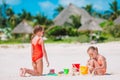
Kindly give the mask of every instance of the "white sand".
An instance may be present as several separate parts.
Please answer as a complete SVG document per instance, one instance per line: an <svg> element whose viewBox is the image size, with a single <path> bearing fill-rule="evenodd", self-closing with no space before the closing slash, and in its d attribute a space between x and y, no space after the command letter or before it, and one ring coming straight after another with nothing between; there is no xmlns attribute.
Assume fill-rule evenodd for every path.
<svg viewBox="0 0 120 80"><path fill-rule="evenodd" d="M107 67L108 65L107 73L111 74L112 75L96 76L87 75L83 76L84 75L76 76L61 76L55 77L51 76L35 77L29 77L23 78L19 77L19 68L21 67L32 68L31 63L31 50L30 44L24 44L21 48L21 45L8 45L8 49L5 45L0 45L0 80L120 80L120 62L119 64L120 58L120 42L110 42L112 43L108 43L94 44L93 45L98 47L99 48L99 52L107 58ZM44 62L44 74L45 74L49 72L49 69L54 68L56 72L63 71L63 68L71 68L72 65L70 64L75 63L79 63L82 65L86 65L86 63L89 57L88 56L86 52L87 48L92 45L90 44L46 44L46 48L48 55L50 63L50 67L48 69L45 64ZM24 45L24 49L23 47Z"/></svg>

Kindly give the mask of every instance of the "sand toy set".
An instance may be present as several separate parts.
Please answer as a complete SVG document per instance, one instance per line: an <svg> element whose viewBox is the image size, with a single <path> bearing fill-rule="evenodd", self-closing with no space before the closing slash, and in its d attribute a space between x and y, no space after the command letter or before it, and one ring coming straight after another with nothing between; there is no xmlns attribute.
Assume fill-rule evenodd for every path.
<svg viewBox="0 0 120 80"><path fill-rule="evenodd" d="M88 74L88 67L86 66L80 66L80 64L72 64L72 68L71 69L67 68L64 68L63 71L61 71L57 73L55 73L55 69L50 69L49 73L45 76L69 76L70 75L71 76L84 75Z"/></svg>

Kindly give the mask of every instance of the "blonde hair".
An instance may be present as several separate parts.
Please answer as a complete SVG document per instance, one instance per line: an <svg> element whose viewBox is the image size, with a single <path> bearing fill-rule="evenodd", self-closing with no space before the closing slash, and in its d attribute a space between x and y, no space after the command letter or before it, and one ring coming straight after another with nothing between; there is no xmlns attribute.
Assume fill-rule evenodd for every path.
<svg viewBox="0 0 120 80"><path fill-rule="evenodd" d="M43 31L43 29L40 25L36 25L34 28L32 38L33 39L37 32L42 31Z"/></svg>
<svg viewBox="0 0 120 80"><path fill-rule="evenodd" d="M98 52L98 48L93 46L91 46L87 49L87 53L90 49L95 50Z"/></svg>

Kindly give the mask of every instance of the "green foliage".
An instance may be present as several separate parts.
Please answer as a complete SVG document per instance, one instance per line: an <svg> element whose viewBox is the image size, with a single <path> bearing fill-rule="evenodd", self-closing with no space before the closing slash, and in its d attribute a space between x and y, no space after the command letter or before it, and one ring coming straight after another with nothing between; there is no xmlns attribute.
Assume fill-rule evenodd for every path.
<svg viewBox="0 0 120 80"><path fill-rule="evenodd" d="M120 14L119 15L120 11L118 8L119 6L117 0L115 0L110 4L109 4L111 11L112 9L111 15L109 19L111 20L115 20Z"/></svg>
<svg viewBox="0 0 120 80"><path fill-rule="evenodd" d="M63 42L67 42L72 43L73 42L74 43L78 42L83 43L89 42L89 37L86 35L81 35L77 37L73 37L63 38L62 40Z"/></svg>
<svg viewBox="0 0 120 80"><path fill-rule="evenodd" d="M78 36L79 34L78 29L71 27L66 27L67 35L70 36Z"/></svg>
<svg viewBox="0 0 120 80"><path fill-rule="evenodd" d="M12 34L11 33L12 29L8 27L4 28L0 28L0 31L4 33L8 38L12 38Z"/></svg>
<svg viewBox="0 0 120 80"><path fill-rule="evenodd" d="M71 19L71 22L65 22L64 26L69 26L73 27L77 29L81 26L81 16L77 15L72 15L68 18Z"/></svg>
<svg viewBox="0 0 120 80"><path fill-rule="evenodd" d="M0 44L17 44L26 43L30 43L30 41L31 40L27 39L25 41L21 38L16 38L18 39L13 38L11 39L10 39L6 41L0 41Z"/></svg>
<svg viewBox="0 0 120 80"><path fill-rule="evenodd" d="M70 27L60 26L56 26L52 28L47 31L46 33L49 37L52 36L52 37L55 36L53 37L62 36L67 36L65 35L72 36L78 36L78 32L77 29Z"/></svg>
<svg viewBox="0 0 120 80"><path fill-rule="evenodd" d="M100 42L107 41L109 41L120 40L116 38L120 38L120 25L110 25L112 26L109 25L107 26L106 27L105 25L104 30L101 34L100 38Z"/></svg>
<svg viewBox="0 0 120 80"><path fill-rule="evenodd" d="M113 37L109 34L104 32L102 32L99 39L98 38L98 42L105 42L103 41L110 39L108 38Z"/></svg>
<svg viewBox="0 0 120 80"><path fill-rule="evenodd" d="M79 28L81 25L81 16L77 15L71 15L70 18L72 21L72 26L76 28Z"/></svg>
<svg viewBox="0 0 120 80"><path fill-rule="evenodd" d="M65 23L65 25L63 26L56 26L51 28L50 26L53 24L52 20L47 19L47 17L41 14L34 15L34 16L32 15L24 9L22 11L20 14L15 14L13 10L9 5L4 2L6 0L3 0L3 4L0 4L0 27L1 31L7 35L10 39L9 41L2 41L0 42L7 43L22 43L22 40L23 36L18 36L18 34L16 39L13 38L14 37L17 35L12 35L11 36L11 31L13 30L15 26L23 20L25 19L25 20L29 21L29 23L33 26L37 24L41 25L45 28L46 34L46 35L48 38L49 39L48 42L55 42L53 41L62 42L69 42L67 43L76 42L89 42L90 40L89 36L89 32L78 32L78 29L81 25L81 16L75 15L71 15L69 18L71 19L71 23ZM109 3L111 11L105 11L109 13L102 14L98 12L96 12L91 8L93 8L92 5L88 5L84 8L93 16L94 16L102 18L110 19L112 21L106 21L100 24L100 26L104 29L102 33L101 32L100 37L98 41L99 42L109 41L116 40L120 40L120 25L114 25L113 21L112 20L116 19L120 14L120 10L118 8L118 2L115 0L110 4ZM65 8L61 5L59 5L55 10L57 15ZM30 39L27 39L27 41L28 43ZM11 38L12 36L12 39Z"/></svg>
<svg viewBox="0 0 120 80"><path fill-rule="evenodd" d="M89 36L88 36L84 34L85 35L80 35L78 38L78 42L85 43L85 42L89 42L90 41Z"/></svg>
<svg viewBox="0 0 120 80"><path fill-rule="evenodd" d="M37 14L34 18L35 22L35 26L36 24L45 25L49 25L53 24L52 20L47 19L47 17L43 15L39 14Z"/></svg>
<svg viewBox="0 0 120 80"><path fill-rule="evenodd" d="M54 12L55 10L55 12L53 16L55 17L65 8L61 5L60 5L56 8L55 8Z"/></svg>
<svg viewBox="0 0 120 80"><path fill-rule="evenodd" d="M109 31L112 36L116 38L119 37L120 37L120 25L114 25L116 26L112 26Z"/></svg>
<svg viewBox="0 0 120 80"><path fill-rule="evenodd" d="M93 6L90 4L89 4L84 7L83 8L91 15L93 15Z"/></svg>
<svg viewBox="0 0 120 80"><path fill-rule="evenodd" d="M49 39L44 42L51 43L78 43L76 42L84 43L89 42L89 37L86 35L79 35L81 36L71 37L67 36L69 37L65 37L59 40L56 40L52 38L47 38Z"/></svg>
<svg viewBox="0 0 120 80"><path fill-rule="evenodd" d="M62 36L67 35L67 31L66 31L65 27L60 26L56 26L54 27L47 32L48 36Z"/></svg>
<svg viewBox="0 0 120 80"><path fill-rule="evenodd" d="M100 23L100 26L104 28L105 27L114 25L114 22L112 21L107 21Z"/></svg>

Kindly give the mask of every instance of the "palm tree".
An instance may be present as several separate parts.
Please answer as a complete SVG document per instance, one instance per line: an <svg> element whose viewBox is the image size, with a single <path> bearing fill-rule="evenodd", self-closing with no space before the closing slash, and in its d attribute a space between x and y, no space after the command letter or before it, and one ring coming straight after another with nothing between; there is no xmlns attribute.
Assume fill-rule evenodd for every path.
<svg viewBox="0 0 120 80"><path fill-rule="evenodd" d="M82 8L85 9L91 16L103 18L103 15L101 13L97 12L94 10L92 5L90 4L89 4L84 7Z"/></svg>
<svg viewBox="0 0 120 80"><path fill-rule="evenodd" d="M118 8L118 2L115 0L110 4L109 5L111 10L110 13L111 15L109 19L111 20L115 20L120 14L120 10Z"/></svg>
<svg viewBox="0 0 120 80"><path fill-rule="evenodd" d="M2 0L2 4L0 6L0 27L4 27L2 28L7 27L6 20L7 22L7 16L5 12L8 6L5 1L6 0Z"/></svg>
<svg viewBox="0 0 120 80"><path fill-rule="evenodd" d="M2 6L0 6L0 27L4 26L2 24L3 19L2 12Z"/></svg>
<svg viewBox="0 0 120 80"><path fill-rule="evenodd" d="M6 28L5 27L15 28L13 27L17 24L16 21L17 20L19 19L16 19L16 17L13 10L11 9L13 8L9 8L11 7L7 4L6 4L5 0L3 0L2 3L2 5L0 7L0 27Z"/></svg>
<svg viewBox="0 0 120 80"><path fill-rule="evenodd" d="M87 5L84 7L83 8L91 15L93 15L93 7L90 3L89 5Z"/></svg>
<svg viewBox="0 0 120 80"><path fill-rule="evenodd" d="M11 25L12 28L15 28L13 27L17 24L16 21L17 19L15 18L17 18L14 13L12 9L13 8L9 8L6 10L6 14L8 18L7 19L7 23L10 23L7 25Z"/></svg>
<svg viewBox="0 0 120 80"><path fill-rule="evenodd" d="M65 24L63 25L67 26L71 26L77 28L79 28L81 25L81 16L77 15L72 15L68 18L70 18L72 22L65 22Z"/></svg>
<svg viewBox="0 0 120 80"><path fill-rule="evenodd" d="M29 20L31 20L29 21L33 20L33 18L31 14L32 13L27 12L24 8L22 11L23 12L18 14L22 22L22 20Z"/></svg>
<svg viewBox="0 0 120 80"><path fill-rule="evenodd" d="M58 15L64 8L62 5L60 5L56 8L55 9L55 14L53 15L54 17Z"/></svg>
<svg viewBox="0 0 120 80"><path fill-rule="evenodd" d="M39 14L38 14L33 18L36 20L35 24L46 25L51 25L53 23L52 20L47 19L47 17L43 15Z"/></svg>
<svg viewBox="0 0 120 80"><path fill-rule="evenodd" d="M38 14L34 17L36 19L36 23L34 24L39 24L43 25L46 21L46 17L41 15L40 13Z"/></svg>
<svg viewBox="0 0 120 80"><path fill-rule="evenodd" d="M7 8L6 13L7 16L13 16L14 14L14 13L12 9L13 8Z"/></svg>

